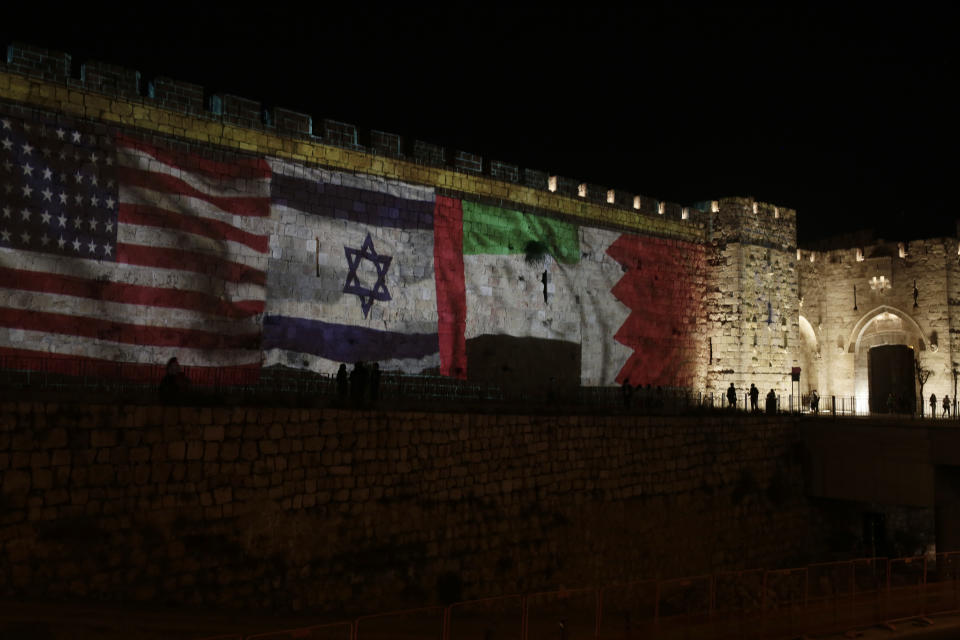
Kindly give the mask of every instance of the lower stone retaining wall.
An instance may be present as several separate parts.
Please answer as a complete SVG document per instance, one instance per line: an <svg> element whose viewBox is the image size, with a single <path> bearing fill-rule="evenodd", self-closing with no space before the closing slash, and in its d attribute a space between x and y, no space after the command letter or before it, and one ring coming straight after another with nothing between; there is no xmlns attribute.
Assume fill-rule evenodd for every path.
<svg viewBox="0 0 960 640"><path fill-rule="evenodd" d="M360 412L316 409L200 408L11 403L0 405L0 594L40 598L93 597L215 606L360 612L509 593L746 568L791 566L823 557L828 530L818 508L802 496L802 453L795 421L762 418L578 417Z"/></svg>

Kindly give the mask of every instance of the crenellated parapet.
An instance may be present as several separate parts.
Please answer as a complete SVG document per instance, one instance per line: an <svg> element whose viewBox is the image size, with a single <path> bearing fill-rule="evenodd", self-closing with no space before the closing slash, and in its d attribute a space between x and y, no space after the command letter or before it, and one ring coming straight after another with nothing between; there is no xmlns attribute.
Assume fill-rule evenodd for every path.
<svg viewBox="0 0 960 640"><path fill-rule="evenodd" d="M739 242L784 250L796 249L797 244L796 231L797 225L796 210L757 201L753 198L739 197L728 197L709 204L716 213L711 235L713 240L720 243Z"/></svg>
<svg viewBox="0 0 960 640"><path fill-rule="evenodd" d="M75 73L71 55L16 42L8 47L5 64L0 65L0 71L42 81L52 86L26 90L70 105L87 117L104 117L88 106L97 102L74 94L61 95L50 89L56 86L96 93L140 108L114 107L119 113L106 118L167 133L179 133L181 128L168 116L151 116L142 108L153 107L182 116L277 137L283 141L272 141L253 135L258 151L303 152L296 141L363 154L362 159L335 152L305 153L309 160L364 172L382 164L368 156L387 158L408 165L401 177L455 191L509 202L527 210L552 210L597 223L703 242L712 231L713 239L729 240L734 232L760 243L795 245L795 212L744 198L725 199L722 211L706 206L687 206L510 163L376 129L362 130L355 125L279 107L265 108L260 101L229 94L209 93L200 85L159 76L145 82L138 71L96 61L85 61ZM250 150L249 135L238 136L229 131L211 131L207 141ZM442 169L442 173L418 171L409 166ZM99 104L100 110L114 110L110 103ZM332 157L342 162L324 162Z"/></svg>
<svg viewBox="0 0 960 640"><path fill-rule="evenodd" d="M518 359L540 366L535 375L515 370L516 385L553 379L555 385L648 384L724 390L734 377L738 387L752 379L783 390L796 339L796 212L741 196L685 205L421 140L276 106L165 77L145 79L139 72L95 61L76 66L69 55L15 43L0 66L0 99L11 135L24 138L18 149L8 140L7 154L26 169L32 161L19 152L51 135L50 121L62 122L76 134L96 130L108 148L93 155L117 154L110 140L120 140L122 162L148 174L159 167L173 175L213 170L217 184L236 167L245 180L224 186L230 196L217 205L232 206L239 192L269 198L269 216L233 234L247 243L236 255L218 250L233 244L194 241L199 258L190 273L235 273L206 265L213 258L255 269L263 276L253 287L224 286L232 297L253 295L264 319L252 322L264 353L243 354L267 367L274 364L330 372L341 362L376 360L403 371L420 372L438 365L441 375L481 376L502 381L509 366L498 354L517 354L516 338L530 350ZM159 241L179 248L178 240L142 218L136 188L122 181L124 192L110 199L125 205L124 238L83 239L92 252ZM38 224L27 207L23 225L0 227L2 246L35 263L52 238L42 215ZM399 256L372 289L361 287L348 249L373 258L373 244L387 256ZM319 344L388 345L389 350L352 355L320 349ZM220 226L237 220L228 209L213 227L190 226L219 242ZM343 339L320 340L332 327L368 330L363 341L346 332ZM204 353L183 353L184 365L209 366ZM356 226L376 230L366 243L363 235L337 240ZM88 209L107 199L96 193L76 204ZM149 356L138 350L119 355L142 365ZM11 212L33 202L28 194L9 204ZM195 187L173 186L176 203ZM55 352L73 348L57 337ZM207 341L218 346L225 340L213 335ZM86 219L90 232L102 221Z"/></svg>

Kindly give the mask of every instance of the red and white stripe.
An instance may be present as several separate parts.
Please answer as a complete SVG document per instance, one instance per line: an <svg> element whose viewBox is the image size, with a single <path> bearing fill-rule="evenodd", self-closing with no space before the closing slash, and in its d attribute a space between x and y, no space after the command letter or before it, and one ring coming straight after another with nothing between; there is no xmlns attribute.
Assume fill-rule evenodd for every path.
<svg viewBox="0 0 960 640"><path fill-rule="evenodd" d="M254 368L260 364L260 318L265 306L270 227L270 167L260 158L246 158L233 162L214 161L189 153L173 152L124 137L117 140L116 177L119 189L116 262L103 262L0 248L0 354L43 355L155 365L175 356L186 366L204 366Z"/></svg>

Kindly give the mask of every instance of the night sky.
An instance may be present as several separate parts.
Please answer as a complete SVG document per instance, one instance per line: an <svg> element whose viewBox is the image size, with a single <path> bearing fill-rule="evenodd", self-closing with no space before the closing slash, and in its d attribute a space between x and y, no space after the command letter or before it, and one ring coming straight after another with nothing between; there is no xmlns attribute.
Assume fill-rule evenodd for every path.
<svg viewBox="0 0 960 640"><path fill-rule="evenodd" d="M948 177L955 174L957 64L953 13L906 2L894 12L883 3L805 5L786 9L779 2L752 9L698 8L685 4L654 2L637 9L550 9L453 7L436 14L406 2L360 10L330 8L284 12L262 4L246 16L235 3L226 8L162 6L159 17L141 7L92 16L56 9L17 9L0 24L0 44L18 41L71 52L77 75L84 59L97 59L139 69L146 80L161 75L202 84L211 92L226 92L309 113L317 125L323 117L390 131L532 168L684 204L735 194L798 209L800 243L869 227L888 240L954 235L956 214L948 202Z"/></svg>

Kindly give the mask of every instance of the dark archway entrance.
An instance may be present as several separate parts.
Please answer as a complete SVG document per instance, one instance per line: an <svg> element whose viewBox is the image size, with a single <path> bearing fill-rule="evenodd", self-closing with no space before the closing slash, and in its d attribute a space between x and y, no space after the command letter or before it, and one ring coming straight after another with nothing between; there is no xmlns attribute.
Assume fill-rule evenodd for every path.
<svg viewBox="0 0 960 640"><path fill-rule="evenodd" d="M871 413L889 413L889 399L892 394L894 401L894 413L909 413L915 410L916 400L914 361L914 350L906 345L885 345L871 348L869 352L869 401Z"/></svg>

